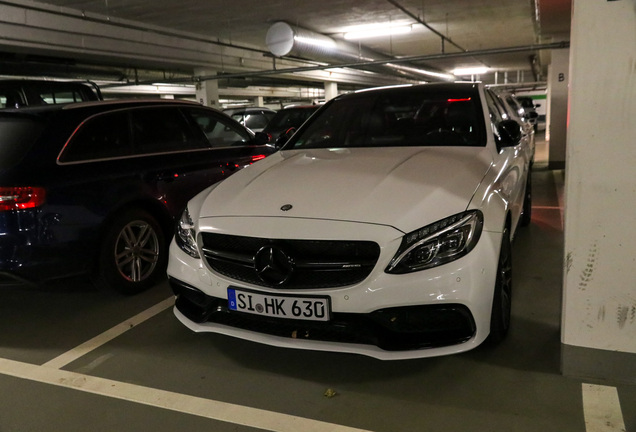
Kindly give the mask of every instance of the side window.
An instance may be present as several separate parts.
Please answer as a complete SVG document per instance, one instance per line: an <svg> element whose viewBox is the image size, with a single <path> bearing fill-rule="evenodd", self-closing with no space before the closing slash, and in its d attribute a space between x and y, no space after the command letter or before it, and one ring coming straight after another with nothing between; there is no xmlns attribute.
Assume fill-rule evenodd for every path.
<svg viewBox="0 0 636 432"><path fill-rule="evenodd" d="M132 149L129 137L128 117L126 112L121 112L108 113L95 116L84 122L71 138L65 147L59 159L63 163L122 157L132 155Z"/></svg>
<svg viewBox="0 0 636 432"><path fill-rule="evenodd" d="M200 127L202 132L206 136L210 146L217 148L224 147L246 145L251 141L251 136L244 130L238 127L225 116L215 114L206 110L200 109L188 109L187 111L195 123Z"/></svg>
<svg viewBox="0 0 636 432"><path fill-rule="evenodd" d="M274 115L261 111L258 112L248 113L245 114L245 118L244 125L251 129L262 129L266 127L269 121Z"/></svg>
<svg viewBox="0 0 636 432"><path fill-rule="evenodd" d="M206 143L196 137L179 109L175 107L151 107L131 110L131 124L135 154L148 154L179 151L206 148Z"/></svg>
<svg viewBox="0 0 636 432"><path fill-rule="evenodd" d="M22 101L18 91L11 89L0 89L0 109L9 108L16 108L22 106Z"/></svg>
<svg viewBox="0 0 636 432"><path fill-rule="evenodd" d="M491 122L495 125L499 123L503 120L503 115L501 106L497 103L494 97L490 91L486 91L486 98L490 116Z"/></svg>
<svg viewBox="0 0 636 432"><path fill-rule="evenodd" d="M46 91L42 91L39 93L40 103L51 104L56 104L71 103L75 102L82 101L82 96L71 90L62 90L60 91L48 90ZM37 104L37 100L35 104Z"/></svg>
<svg viewBox="0 0 636 432"><path fill-rule="evenodd" d="M245 120L244 115L243 113L236 113L231 115L231 118L243 125L245 124Z"/></svg>

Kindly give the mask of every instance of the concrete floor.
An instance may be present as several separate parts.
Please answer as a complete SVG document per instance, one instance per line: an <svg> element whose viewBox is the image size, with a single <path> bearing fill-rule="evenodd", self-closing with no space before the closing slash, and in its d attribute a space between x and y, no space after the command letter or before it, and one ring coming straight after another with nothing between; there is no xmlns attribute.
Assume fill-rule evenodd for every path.
<svg viewBox="0 0 636 432"><path fill-rule="evenodd" d="M194 334L181 325L170 311L171 293L166 282L136 297L124 297L97 290L83 281L68 281L35 289L3 288L0 302L0 431L173 431L178 430L235 431L369 431L380 432L415 431L475 431L564 432L621 431L636 432L636 386L616 385L618 411L625 426L605 419L596 428L585 403L585 382L560 375L560 321L563 241L559 192L564 172L547 170L547 145L540 140L533 178L533 224L519 231L514 244L514 282L512 331L499 346L484 346L463 355L388 363L360 356L280 349L210 334ZM336 393L333 397L326 396L328 389ZM601 409L600 417L610 415Z"/></svg>

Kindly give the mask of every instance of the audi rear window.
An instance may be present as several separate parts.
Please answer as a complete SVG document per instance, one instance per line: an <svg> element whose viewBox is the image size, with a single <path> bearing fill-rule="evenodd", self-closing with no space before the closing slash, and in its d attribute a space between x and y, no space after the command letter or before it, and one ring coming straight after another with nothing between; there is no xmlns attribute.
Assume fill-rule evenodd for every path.
<svg viewBox="0 0 636 432"><path fill-rule="evenodd" d="M12 168L20 162L31 148L35 142L42 133L44 126L43 122L31 117L13 116L0 116L0 169L5 169Z"/></svg>

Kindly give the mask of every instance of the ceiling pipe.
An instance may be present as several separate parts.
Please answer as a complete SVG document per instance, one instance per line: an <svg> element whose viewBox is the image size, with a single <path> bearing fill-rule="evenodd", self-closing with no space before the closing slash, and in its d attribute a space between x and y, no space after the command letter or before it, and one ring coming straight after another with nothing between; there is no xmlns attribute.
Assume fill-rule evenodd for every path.
<svg viewBox="0 0 636 432"><path fill-rule="evenodd" d="M394 0L386 0L391 4L398 9L411 18L422 25L430 31L442 39L442 46L444 46L444 42L447 42L454 46L458 49L463 52L467 52L467 50L453 41L451 39L435 29L418 16L412 13L396 1Z"/></svg>
<svg viewBox="0 0 636 432"><path fill-rule="evenodd" d="M337 40L325 35L295 26L281 21L273 24L268 31L266 37L266 44L271 53L277 57L297 57L327 63L361 64L358 68L385 74L388 73L421 81L449 81L454 79L453 75L436 70L426 69L414 65L394 64L398 60L379 53L359 45Z"/></svg>
<svg viewBox="0 0 636 432"><path fill-rule="evenodd" d="M515 47L499 48L465 52L412 56L390 60L379 60L363 63L360 62L326 65L301 67L245 72L229 74L220 74L191 76L187 78L169 79L164 81L170 83L193 83L205 81L237 78L258 77L262 77L285 74L289 74L340 68L358 68L379 65L394 62L392 63L427 61L478 56L486 56L522 52L532 52L544 50L563 49L568 49L571 44L567 41L542 44L521 46ZM152 81L139 83L142 84L151 84Z"/></svg>

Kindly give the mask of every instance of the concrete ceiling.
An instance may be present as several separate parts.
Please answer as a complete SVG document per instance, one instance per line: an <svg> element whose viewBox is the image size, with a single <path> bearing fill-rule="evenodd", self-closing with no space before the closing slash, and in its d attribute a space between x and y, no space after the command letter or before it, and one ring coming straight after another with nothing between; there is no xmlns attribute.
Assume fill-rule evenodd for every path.
<svg viewBox="0 0 636 432"><path fill-rule="evenodd" d="M300 68L319 64L309 59L274 59L266 44L266 34L274 23L281 21L340 40L349 27L375 23L413 24L410 34L379 37L359 41L360 46L396 59L408 58L411 65L447 72L458 67L487 66L493 71L479 78L485 81L504 80L530 82L544 80L550 58L547 44L569 40L571 0L372 0L344 2L340 0L296 0L292 1L218 0L50 0L43 2L23 0L0 1L0 66L4 70L24 71L44 58L52 65L57 58L68 72L82 65L87 76L96 71L118 69L126 79L131 80L131 71L150 70L160 71L168 78L193 76L200 70L227 74L239 78L242 73L255 83L276 85L282 82L319 82L328 72L334 81L345 82L352 69L287 74L270 73L276 68ZM350 80L364 86L366 78L357 71ZM121 39L117 43L122 49L103 47L113 45L116 36L108 36L109 32L116 32ZM131 39L144 47L127 50ZM36 36L44 26L49 33ZM76 38L58 42L71 36ZM75 42L81 47L71 47Z"/></svg>

